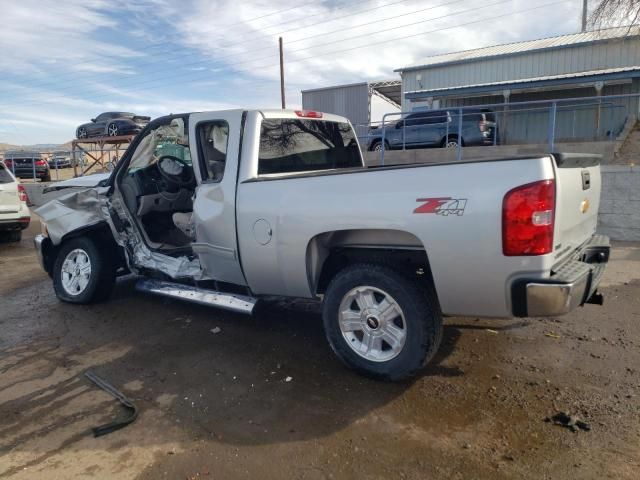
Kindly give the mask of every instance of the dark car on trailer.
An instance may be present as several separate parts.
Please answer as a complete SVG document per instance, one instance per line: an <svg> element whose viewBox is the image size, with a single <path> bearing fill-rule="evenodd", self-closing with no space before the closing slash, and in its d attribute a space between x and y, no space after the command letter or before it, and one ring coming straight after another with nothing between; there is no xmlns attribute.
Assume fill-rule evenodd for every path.
<svg viewBox="0 0 640 480"><path fill-rule="evenodd" d="M51 179L50 165L43 159L41 152L21 151L9 151L4 153L4 162L8 170L12 172L15 177L20 178L36 178L48 183Z"/></svg>
<svg viewBox="0 0 640 480"><path fill-rule="evenodd" d="M73 163L71 159L71 153L66 151L61 151L59 152L54 152L51 157L48 161L50 168L69 168L73 166Z"/></svg>
<svg viewBox="0 0 640 480"><path fill-rule="evenodd" d="M140 132L150 121L150 116L142 116L127 112L105 112L90 120L91 122L83 124L77 127L76 132L76 138L83 139L93 137L116 136L136 134Z"/></svg>
<svg viewBox="0 0 640 480"><path fill-rule="evenodd" d="M372 131L369 137L367 148L372 151L382 150L383 143L386 150L394 149L434 147L454 148L459 145L466 146L489 146L499 144L499 137L497 120L494 112L487 108L477 108L473 109L465 108L462 112L462 121L460 125L459 109L445 110L430 110L415 112L408 115L396 122L384 127L384 139L382 129L376 129Z"/></svg>

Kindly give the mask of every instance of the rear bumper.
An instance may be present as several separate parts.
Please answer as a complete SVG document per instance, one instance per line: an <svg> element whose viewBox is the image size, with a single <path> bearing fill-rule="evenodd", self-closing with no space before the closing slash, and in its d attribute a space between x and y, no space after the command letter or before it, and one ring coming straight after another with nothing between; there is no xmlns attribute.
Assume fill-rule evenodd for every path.
<svg viewBox="0 0 640 480"><path fill-rule="evenodd" d="M0 219L0 231L19 230L24 230L29 226L30 222L30 217L18 217L20 218L8 219Z"/></svg>
<svg viewBox="0 0 640 480"><path fill-rule="evenodd" d="M33 178L34 174L34 171L32 167L26 168L16 168L14 174L17 178ZM35 177L39 178L46 177L49 171L48 167L36 167L35 172Z"/></svg>
<svg viewBox="0 0 640 480"><path fill-rule="evenodd" d="M520 279L513 283L513 312L515 316L524 317L558 316L565 314L586 303L602 303L602 296L596 293L609 258L610 248L609 238L602 235L594 235L588 242L579 249L571 259L554 268L548 279Z"/></svg>

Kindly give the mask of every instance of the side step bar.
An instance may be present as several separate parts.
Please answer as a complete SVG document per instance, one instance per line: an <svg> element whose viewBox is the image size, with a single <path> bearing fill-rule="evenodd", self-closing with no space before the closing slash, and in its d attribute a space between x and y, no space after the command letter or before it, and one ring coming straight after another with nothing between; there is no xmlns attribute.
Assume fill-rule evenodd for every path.
<svg viewBox="0 0 640 480"><path fill-rule="evenodd" d="M258 299L252 297L234 294L224 293L181 284L147 278L138 280L136 286L136 290L188 301L204 305L213 306L224 309L251 315Z"/></svg>

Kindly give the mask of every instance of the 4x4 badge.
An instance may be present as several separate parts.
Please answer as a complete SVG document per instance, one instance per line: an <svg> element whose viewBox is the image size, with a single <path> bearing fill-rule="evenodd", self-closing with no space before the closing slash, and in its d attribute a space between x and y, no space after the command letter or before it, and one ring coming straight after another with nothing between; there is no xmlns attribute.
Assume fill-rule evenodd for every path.
<svg viewBox="0 0 640 480"><path fill-rule="evenodd" d="M413 211L413 213L424 214L434 214L446 216L451 215L463 216L466 205L467 199L454 199L450 197L439 197L435 198L420 198L415 201L423 203Z"/></svg>

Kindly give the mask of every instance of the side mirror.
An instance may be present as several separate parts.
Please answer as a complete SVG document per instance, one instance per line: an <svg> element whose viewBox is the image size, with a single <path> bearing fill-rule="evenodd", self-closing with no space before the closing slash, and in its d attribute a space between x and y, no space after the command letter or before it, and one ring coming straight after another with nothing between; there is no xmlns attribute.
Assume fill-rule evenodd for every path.
<svg viewBox="0 0 640 480"><path fill-rule="evenodd" d="M93 118L92 117L91 122L95 123L97 121L95 120L97 119Z"/></svg>

